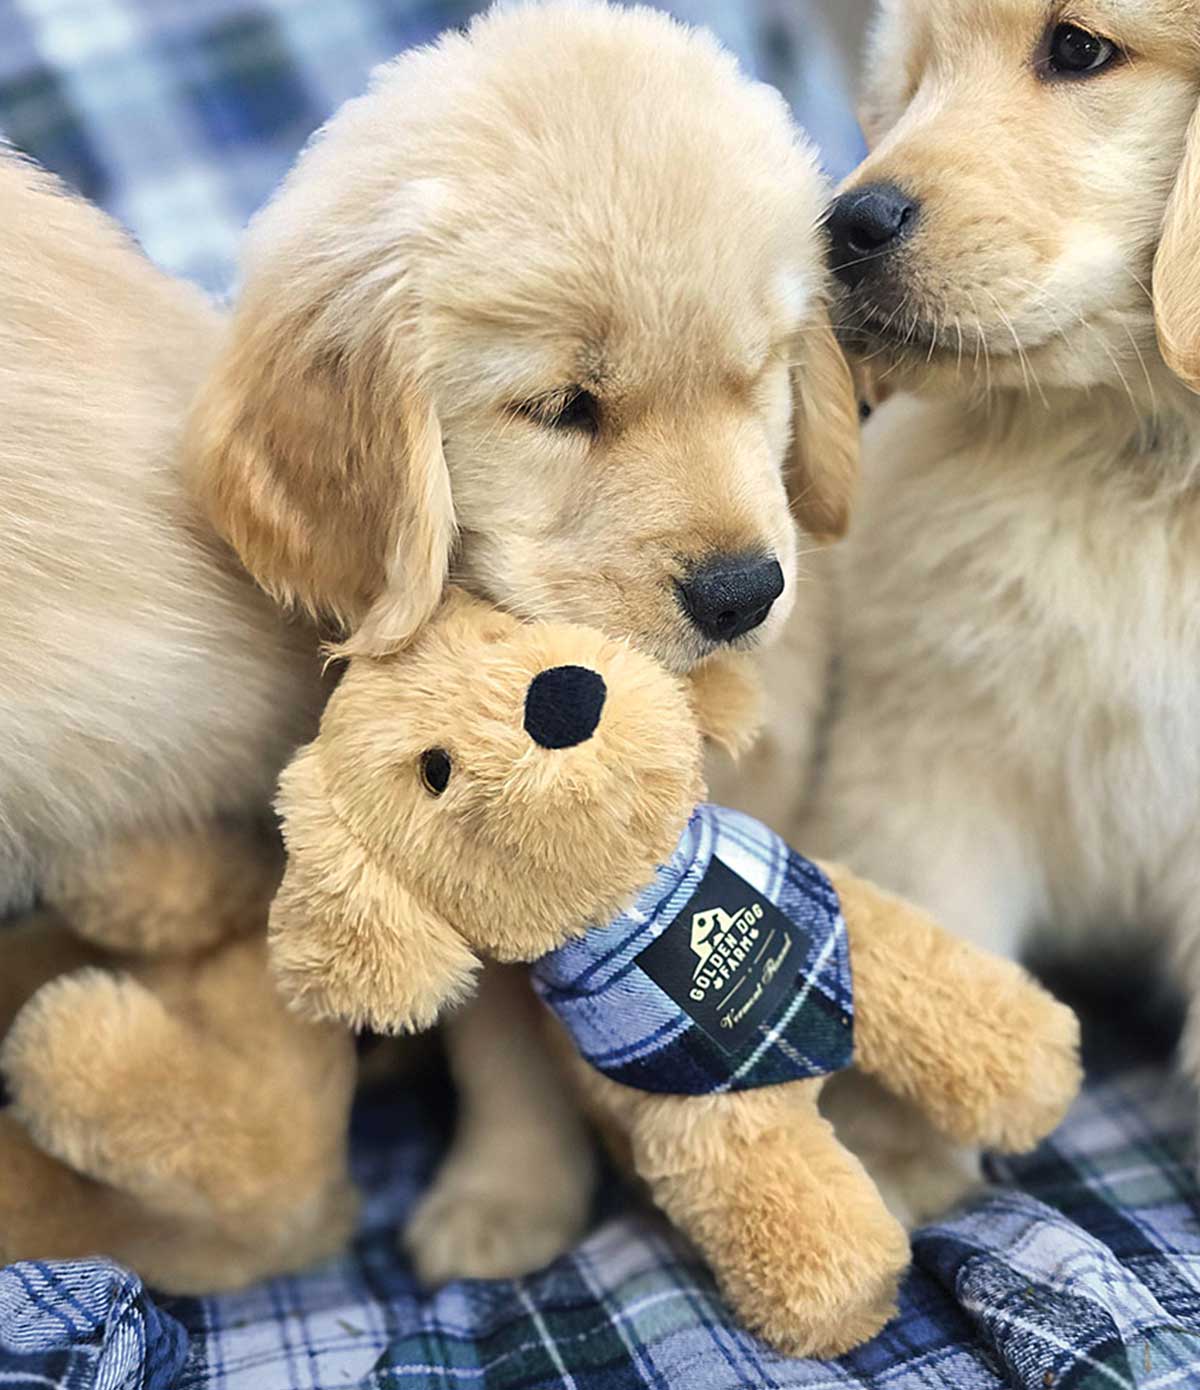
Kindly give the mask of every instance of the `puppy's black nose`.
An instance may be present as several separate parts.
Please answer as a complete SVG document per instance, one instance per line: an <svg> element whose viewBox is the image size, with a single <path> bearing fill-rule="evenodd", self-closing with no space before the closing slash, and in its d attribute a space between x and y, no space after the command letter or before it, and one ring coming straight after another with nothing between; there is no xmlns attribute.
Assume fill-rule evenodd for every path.
<svg viewBox="0 0 1200 1390"><path fill-rule="evenodd" d="M524 728L536 744L547 749L565 749L584 743L594 735L599 725L607 694L606 683L597 672L580 666L562 666L540 672L529 685L525 705Z"/></svg>
<svg viewBox="0 0 1200 1390"><path fill-rule="evenodd" d="M920 204L894 185L881 183L850 190L835 201L827 219L831 243L831 269L849 287L853 289L880 267L881 263L910 236L917 222Z"/></svg>
<svg viewBox="0 0 1200 1390"><path fill-rule="evenodd" d="M679 601L695 627L706 637L715 642L728 643L760 626L767 618L774 604L784 591L785 583L781 566L775 558L758 555L724 556L717 557L695 570L686 580L677 582Z"/></svg>

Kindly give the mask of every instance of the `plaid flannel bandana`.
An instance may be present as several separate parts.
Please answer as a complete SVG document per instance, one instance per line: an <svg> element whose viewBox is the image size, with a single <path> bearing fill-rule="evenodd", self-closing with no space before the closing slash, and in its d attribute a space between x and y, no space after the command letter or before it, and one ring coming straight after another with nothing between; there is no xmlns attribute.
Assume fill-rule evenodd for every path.
<svg viewBox="0 0 1200 1390"><path fill-rule="evenodd" d="M853 1047L852 979L846 930L835 889L819 867L795 853L769 829L746 815L705 805L694 813L674 853L631 908L613 923L571 941L533 967L535 988L568 1030L583 1057L612 1080L640 1090L679 1095L704 1095L752 1089L829 1075L850 1065Z"/></svg>

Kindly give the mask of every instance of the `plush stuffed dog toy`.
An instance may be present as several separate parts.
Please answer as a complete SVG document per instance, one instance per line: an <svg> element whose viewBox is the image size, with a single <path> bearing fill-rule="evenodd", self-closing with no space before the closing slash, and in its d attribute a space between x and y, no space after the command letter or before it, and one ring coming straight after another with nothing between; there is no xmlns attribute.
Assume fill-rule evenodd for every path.
<svg viewBox="0 0 1200 1390"><path fill-rule="evenodd" d="M1076 1020L1018 969L946 936L922 914L842 871L806 862L751 819L701 805L702 728L729 725L723 688L688 688L631 649L583 628L521 623L456 593L414 645L396 657L352 662L326 713L321 733L283 776L280 804L291 859L271 914L270 949L283 988L307 1013L387 1030L421 1029L471 989L479 955L535 963L535 984L574 1043L573 1062L591 1107L622 1145L659 1205L704 1253L740 1318L777 1347L796 1354L836 1355L876 1333L891 1313L898 1279L908 1263L908 1240L857 1161L840 1146L816 1106L825 1077L852 1062L921 1107L947 1135L1011 1151L1030 1148L1059 1121L1079 1085Z"/></svg>
<svg viewBox="0 0 1200 1390"><path fill-rule="evenodd" d="M109 1254L169 1293L206 1294L302 1267L336 1252L354 1233L357 1205L348 1165L348 1123L356 1073L353 1039L342 1026L311 1023L286 1010L268 975L262 916L233 924L244 937L190 956L156 960L114 956L86 943L54 912L42 912L0 934L0 1065L13 1103L0 1113L0 1262ZM262 896L267 900L278 876L264 862Z"/></svg>

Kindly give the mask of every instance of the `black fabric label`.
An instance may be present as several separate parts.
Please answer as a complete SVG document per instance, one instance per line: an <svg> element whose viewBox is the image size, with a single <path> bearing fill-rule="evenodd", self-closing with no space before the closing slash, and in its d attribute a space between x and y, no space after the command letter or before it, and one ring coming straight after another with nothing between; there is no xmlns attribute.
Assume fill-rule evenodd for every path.
<svg viewBox="0 0 1200 1390"><path fill-rule="evenodd" d="M772 1021L789 1002L805 957L806 933L762 895L715 856L691 899L667 929L636 958L636 964L727 1053L739 1052L760 1025Z"/></svg>

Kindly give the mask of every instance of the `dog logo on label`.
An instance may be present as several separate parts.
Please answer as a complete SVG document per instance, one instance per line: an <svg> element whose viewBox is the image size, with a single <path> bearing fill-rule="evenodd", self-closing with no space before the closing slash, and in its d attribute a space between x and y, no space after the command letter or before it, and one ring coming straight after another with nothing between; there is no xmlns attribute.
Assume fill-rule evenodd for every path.
<svg viewBox="0 0 1200 1390"><path fill-rule="evenodd" d="M720 906L697 912L692 917L690 945L697 958L690 995L694 1001L702 1001L710 990L721 991L733 980L760 935L759 925L765 913L761 903L755 902L732 914Z"/></svg>
<svg viewBox="0 0 1200 1390"><path fill-rule="evenodd" d="M718 907L711 910L696 913L693 917L691 931L691 949L698 959L692 978L698 977L715 949L719 946L726 932L733 924L733 918L722 908Z"/></svg>
<svg viewBox="0 0 1200 1390"><path fill-rule="evenodd" d="M806 939L803 927L789 918L768 898L714 855L699 885L666 927L636 958L637 966L709 1036L731 1055L746 1044L760 1026L764 1026L789 1004Z"/></svg>

